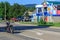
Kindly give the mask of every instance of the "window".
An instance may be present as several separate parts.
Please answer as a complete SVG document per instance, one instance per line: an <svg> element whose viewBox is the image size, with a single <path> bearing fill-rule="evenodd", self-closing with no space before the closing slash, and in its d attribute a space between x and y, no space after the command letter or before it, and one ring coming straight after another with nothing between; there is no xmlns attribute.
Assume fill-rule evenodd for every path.
<svg viewBox="0 0 60 40"><path fill-rule="evenodd" d="M44 7L44 11L47 11L47 7Z"/></svg>
<svg viewBox="0 0 60 40"><path fill-rule="evenodd" d="M60 10L60 5L57 5L57 10Z"/></svg>
<svg viewBox="0 0 60 40"><path fill-rule="evenodd" d="M40 8L38 8L38 13L42 12L42 9Z"/></svg>

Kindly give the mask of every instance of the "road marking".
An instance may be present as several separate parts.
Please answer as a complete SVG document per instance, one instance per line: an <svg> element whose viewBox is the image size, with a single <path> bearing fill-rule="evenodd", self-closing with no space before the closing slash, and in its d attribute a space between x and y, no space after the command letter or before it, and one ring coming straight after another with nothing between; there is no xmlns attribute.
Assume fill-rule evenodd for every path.
<svg viewBox="0 0 60 40"><path fill-rule="evenodd" d="M58 32L51 31L45 30L43 30L35 29L35 32L37 30L43 32L43 33L47 33L55 35L60 35L60 33Z"/></svg>
<svg viewBox="0 0 60 40"><path fill-rule="evenodd" d="M43 39L36 37L34 37L27 35L20 33L16 34L18 35L22 35L30 38L38 39L39 40L43 40ZM37 37L39 35L43 35L43 33L42 32L38 32L34 30L26 30L29 31L33 32L37 34Z"/></svg>
<svg viewBox="0 0 60 40"><path fill-rule="evenodd" d="M27 37L32 38L39 40L41 39L39 38L38 38L30 36L23 34L19 34L21 33L17 34L18 35L22 35Z"/></svg>
<svg viewBox="0 0 60 40"><path fill-rule="evenodd" d="M41 39L39 40L43 40L45 39Z"/></svg>
<svg viewBox="0 0 60 40"><path fill-rule="evenodd" d="M16 34L18 35L22 35L27 37L32 38L39 40L43 40L43 39L36 37L31 36L20 33ZM28 31L33 32L37 34L37 36L40 36L44 34L42 32L38 32L34 30L25 30Z"/></svg>
<svg viewBox="0 0 60 40"><path fill-rule="evenodd" d="M30 36L23 34L19 34L21 33L17 34L18 35L22 35L27 37L32 38L39 40L43 40L43 39L35 37Z"/></svg>
<svg viewBox="0 0 60 40"><path fill-rule="evenodd" d="M28 31L34 32L38 35L43 35L43 33L42 32L38 32L34 30L28 30Z"/></svg>
<svg viewBox="0 0 60 40"><path fill-rule="evenodd" d="M43 35L43 33L41 33L37 32L37 35Z"/></svg>

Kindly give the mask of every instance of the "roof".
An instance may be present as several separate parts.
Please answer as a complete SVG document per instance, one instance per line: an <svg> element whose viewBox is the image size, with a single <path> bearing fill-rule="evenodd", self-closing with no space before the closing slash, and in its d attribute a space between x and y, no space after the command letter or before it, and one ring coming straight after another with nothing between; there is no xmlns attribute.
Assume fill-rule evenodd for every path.
<svg viewBox="0 0 60 40"><path fill-rule="evenodd" d="M35 7L37 8L42 7L44 6L42 5L36 5Z"/></svg>

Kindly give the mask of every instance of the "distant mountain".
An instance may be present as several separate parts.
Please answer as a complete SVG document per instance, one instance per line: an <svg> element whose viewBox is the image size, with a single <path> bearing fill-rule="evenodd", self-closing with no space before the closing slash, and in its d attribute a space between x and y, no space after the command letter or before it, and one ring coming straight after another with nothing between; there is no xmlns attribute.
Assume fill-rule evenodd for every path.
<svg viewBox="0 0 60 40"><path fill-rule="evenodd" d="M36 4L26 4L28 5L23 5L26 7L35 7Z"/></svg>

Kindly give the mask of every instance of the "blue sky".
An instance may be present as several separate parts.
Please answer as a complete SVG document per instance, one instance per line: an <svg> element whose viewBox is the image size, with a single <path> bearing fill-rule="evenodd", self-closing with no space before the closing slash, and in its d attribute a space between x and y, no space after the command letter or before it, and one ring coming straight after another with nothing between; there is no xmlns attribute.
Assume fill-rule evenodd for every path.
<svg viewBox="0 0 60 40"><path fill-rule="evenodd" d="M18 4L23 4L24 6L25 4L41 4L43 2L43 0L0 0L0 2L5 2L5 1L9 2L10 4L18 3ZM52 1L56 1L56 0L52 0ZM60 1L60 0L57 0L57 1ZM48 0L49 1L49 0ZM50 0L51 1L51 0Z"/></svg>

